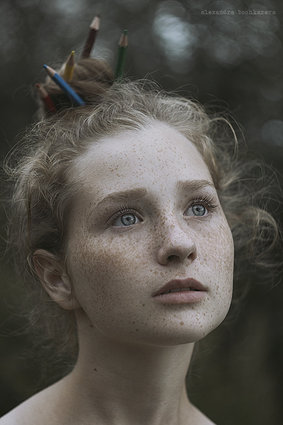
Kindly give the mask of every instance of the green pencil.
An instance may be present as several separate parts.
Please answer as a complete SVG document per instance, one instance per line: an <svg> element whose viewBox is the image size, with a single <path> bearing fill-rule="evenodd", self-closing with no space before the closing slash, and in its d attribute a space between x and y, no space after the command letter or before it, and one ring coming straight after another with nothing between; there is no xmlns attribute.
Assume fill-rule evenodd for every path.
<svg viewBox="0 0 283 425"><path fill-rule="evenodd" d="M129 32L125 29L122 34L120 39L119 44L118 59L116 68L115 77L117 79L122 78L123 74L123 71L125 63L126 52L128 44L128 38L127 33Z"/></svg>

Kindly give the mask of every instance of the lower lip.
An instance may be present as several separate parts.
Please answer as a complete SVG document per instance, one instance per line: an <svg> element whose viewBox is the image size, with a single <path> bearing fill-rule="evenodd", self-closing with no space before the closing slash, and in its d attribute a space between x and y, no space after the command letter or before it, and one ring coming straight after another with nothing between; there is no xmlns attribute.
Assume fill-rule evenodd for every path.
<svg viewBox="0 0 283 425"><path fill-rule="evenodd" d="M203 300L206 295L206 291L181 291L179 292L174 292L155 296L156 301L166 304L183 304L201 302L199 301Z"/></svg>

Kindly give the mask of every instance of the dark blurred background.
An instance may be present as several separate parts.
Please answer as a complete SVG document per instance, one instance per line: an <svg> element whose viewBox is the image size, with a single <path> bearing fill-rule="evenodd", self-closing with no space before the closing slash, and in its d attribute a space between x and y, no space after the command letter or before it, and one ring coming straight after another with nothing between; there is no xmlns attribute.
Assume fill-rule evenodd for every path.
<svg viewBox="0 0 283 425"><path fill-rule="evenodd" d="M127 76L137 78L148 76L156 80L166 89L190 96L218 111L229 110L243 131L251 158L262 158L279 172L279 178L282 184L283 152L283 91L282 4L280 0L250 1L213 1L103 0L99 1L83 0L18 0L0 1L1 62L1 128L1 151L3 158L16 141L16 136L34 120L36 105L31 95L33 84L46 78L41 65L60 66L73 48L80 55L93 16L99 12L101 16L101 27L92 56L106 59L114 68L117 55L117 45L122 29L127 28L129 32L126 72ZM269 281L258 286L255 280L250 293L242 303L236 319L227 325L223 324L210 335L200 351L199 361L193 371L188 383L190 399L219 425L283 425L283 291L280 282L273 288ZM1 256L0 339L0 415L5 413L48 383L39 381L41 365L29 355L30 339L22 333L26 326L19 314L24 291L7 259ZM5 224L5 215L2 211L1 224ZM4 251L4 241L1 237L1 247Z"/></svg>

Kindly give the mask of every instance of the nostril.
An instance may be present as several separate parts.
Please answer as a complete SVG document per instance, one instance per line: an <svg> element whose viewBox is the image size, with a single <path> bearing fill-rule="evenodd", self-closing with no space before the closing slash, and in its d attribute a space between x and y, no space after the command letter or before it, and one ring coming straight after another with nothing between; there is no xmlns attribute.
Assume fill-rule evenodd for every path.
<svg viewBox="0 0 283 425"><path fill-rule="evenodd" d="M196 246L192 241L187 239L184 243L179 242L169 241L163 246L159 248L158 253L158 262L163 265L170 263L174 263L186 261L192 262L196 257Z"/></svg>
<svg viewBox="0 0 283 425"><path fill-rule="evenodd" d="M173 255L169 255L171 256L168 256L168 260L170 261L175 259L174 258L177 256Z"/></svg>

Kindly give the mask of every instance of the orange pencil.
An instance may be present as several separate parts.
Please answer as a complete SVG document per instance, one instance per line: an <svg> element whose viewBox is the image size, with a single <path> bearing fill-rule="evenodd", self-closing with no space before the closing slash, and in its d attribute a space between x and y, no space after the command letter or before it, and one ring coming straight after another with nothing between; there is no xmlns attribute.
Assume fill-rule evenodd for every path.
<svg viewBox="0 0 283 425"><path fill-rule="evenodd" d="M90 55L92 49L95 42L96 36L100 26L100 20L99 16L95 16L89 28L89 33L87 39L85 43L81 57L84 58L88 58Z"/></svg>
<svg viewBox="0 0 283 425"><path fill-rule="evenodd" d="M35 86L36 87L41 98L45 104L48 110L53 113L56 112L56 107L45 88L40 85L42 84L36 83Z"/></svg>

